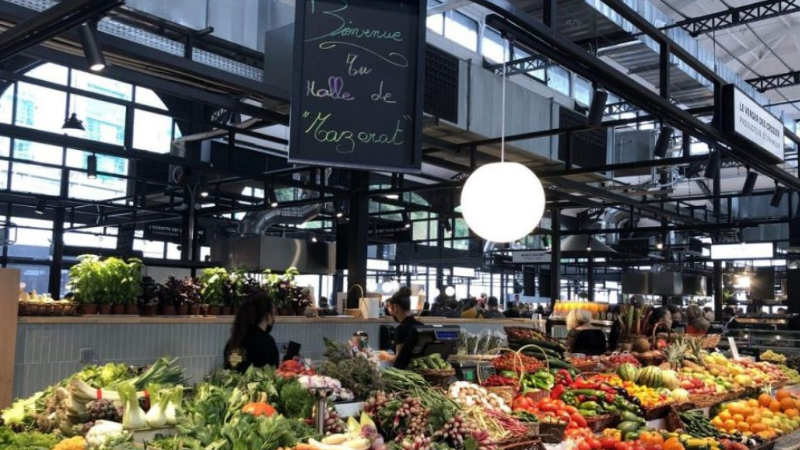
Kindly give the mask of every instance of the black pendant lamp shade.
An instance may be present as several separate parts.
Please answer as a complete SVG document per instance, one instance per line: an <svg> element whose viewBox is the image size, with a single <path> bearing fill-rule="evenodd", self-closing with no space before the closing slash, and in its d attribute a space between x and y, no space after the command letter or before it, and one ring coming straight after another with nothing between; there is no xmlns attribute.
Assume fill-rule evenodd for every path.
<svg viewBox="0 0 800 450"><path fill-rule="evenodd" d="M673 134L674 134L674 129L669 127L662 127L657 139L656 144L654 150L654 156L661 158L665 157L670 146Z"/></svg>
<svg viewBox="0 0 800 450"><path fill-rule="evenodd" d="M575 258L600 257L612 256L618 254L615 250L593 237L588 235L571 235L561 241L561 257Z"/></svg>
<svg viewBox="0 0 800 450"><path fill-rule="evenodd" d="M608 92L598 89L594 90L594 91L590 106L587 123L591 127L598 127L602 124L602 120L605 112L605 107L608 97Z"/></svg>
<svg viewBox="0 0 800 450"><path fill-rule="evenodd" d="M712 179L716 177L719 172L720 168L720 162L721 155L720 150L715 150L710 153L704 173L704 178Z"/></svg>
<svg viewBox="0 0 800 450"><path fill-rule="evenodd" d="M89 23L84 23L79 28L81 42L85 57L90 70L94 72L102 71L105 68L106 64L103 53L98 43L96 26Z"/></svg>
<svg viewBox="0 0 800 450"><path fill-rule="evenodd" d="M748 196L752 194L756 182L758 178L758 172L748 172L747 177L744 184L741 192L742 196Z"/></svg>
<svg viewBox="0 0 800 450"><path fill-rule="evenodd" d="M785 188L784 188L780 186L776 186L775 191L771 199L770 204L772 207L777 208L780 206L785 193Z"/></svg>
<svg viewBox="0 0 800 450"><path fill-rule="evenodd" d="M68 136L77 137L85 137L85 129L82 121L78 119L77 114L73 112L70 117L66 119L62 127L62 132Z"/></svg>
<svg viewBox="0 0 800 450"><path fill-rule="evenodd" d="M88 156L87 161L87 178L93 180L97 178L97 156L93 154Z"/></svg>

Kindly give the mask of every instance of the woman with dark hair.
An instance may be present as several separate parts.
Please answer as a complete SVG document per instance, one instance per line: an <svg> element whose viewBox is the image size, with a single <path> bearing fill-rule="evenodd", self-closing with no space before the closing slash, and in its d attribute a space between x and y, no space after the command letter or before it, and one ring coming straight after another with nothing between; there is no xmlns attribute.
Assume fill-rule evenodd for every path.
<svg viewBox="0 0 800 450"><path fill-rule="evenodd" d="M423 324L410 313L411 307L411 292L410 288L403 286L391 298L386 301L386 311L395 321L400 323L395 330L393 345L394 354L382 352L378 355L381 360L393 363L401 351L403 346L413 327Z"/></svg>
<svg viewBox="0 0 800 450"><path fill-rule="evenodd" d="M654 309L648 320L648 331L647 336L652 335L653 331L657 328L661 331L669 333L672 328L672 316L668 308L662 307Z"/></svg>
<svg viewBox="0 0 800 450"><path fill-rule="evenodd" d="M251 366L260 367L267 365L275 367L279 366L279 351L275 340L270 334L275 321L274 307L271 299L267 295L254 296L243 302L235 318L231 335L226 345L224 354L225 358L225 368L242 372Z"/></svg>

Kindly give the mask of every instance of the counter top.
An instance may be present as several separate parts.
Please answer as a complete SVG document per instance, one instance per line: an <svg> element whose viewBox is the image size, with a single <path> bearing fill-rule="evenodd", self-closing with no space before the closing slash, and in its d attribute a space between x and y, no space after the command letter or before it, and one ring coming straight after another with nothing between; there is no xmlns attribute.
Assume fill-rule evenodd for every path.
<svg viewBox="0 0 800 450"><path fill-rule="evenodd" d="M129 315L97 315L95 316L56 316L50 317L26 316L18 318L18 323L23 324L167 324L171 323L182 324L190 324L195 323L200 324L233 323L234 316L160 316L148 317ZM392 319L387 318L379 319L366 319L347 316L332 316L308 318L300 316L276 316L276 323L308 323L323 324L328 323L332 324L351 323L394 323ZM517 326L534 325L530 319L453 319L427 316L417 318L425 324L472 324L484 322L499 325Z"/></svg>

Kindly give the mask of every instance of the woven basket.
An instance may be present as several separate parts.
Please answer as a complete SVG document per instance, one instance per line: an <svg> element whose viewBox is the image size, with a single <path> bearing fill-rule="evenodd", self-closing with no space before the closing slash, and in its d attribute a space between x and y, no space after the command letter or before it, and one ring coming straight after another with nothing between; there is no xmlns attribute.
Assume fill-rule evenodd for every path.
<svg viewBox="0 0 800 450"><path fill-rule="evenodd" d="M704 408L711 407L728 399L730 393L724 392L726 393L702 394L692 394L689 402L697 408Z"/></svg>
<svg viewBox="0 0 800 450"><path fill-rule="evenodd" d="M703 349L712 349L716 348L719 344L721 340L722 336L721 334L710 334L703 337L701 341L701 345Z"/></svg>
<svg viewBox="0 0 800 450"><path fill-rule="evenodd" d="M665 418L665 429L670 432L675 432L679 430L685 430L685 425L679 416L678 411L674 408L670 408L666 417Z"/></svg>
<svg viewBox="0 0 800 450"><path fill-rule="evenodd" d="M25 301L19 303L19 316L68 316L73 315L76 313L78 305L75 303L49 303L37 302L23 302Z"/></svg>
<svg viewBox="0 0 800 450"><path fill-rule="evenodd" d="M545 447L540 439L533 439L527 437L519 439L513 439L496 442L495 447L499 450L545 450Z"/></svg>
<svg viewBox="0 0 800 450"><path fill-rule="evenodd" d="M643 408L644 414L644 420L648 421L660 419L666 417L673 405L666 404L668 405L663 405L652 408Z"/></svg>
<svg viewBox="0 0 800 450"><path fill-rule="evenodd" d="M750 450L772 450L775 448L776 444L776 440L772 440L767 442L759 446L755 447L754 447Z"/></svg>
<svg viewBox="0 0 800 450"><path fill-rule="evenodd" d="M574 368L580 372L594 372L597 368L598 364L595 360L594 362L590 362L581 364L572 364Z"/></svg>
<svg viewBox="0 0 800 450"><path fill-rule="evenodd" d="M502 399L506 404L510 406L513 402L516 395L517 391L514 387L508 386L492 386L488 387L484 387L488 392L493 393Z"/></svg>
<svg viewBox="0 0 800 450"><path fill-rule="evenodd" d="M423 377L427 382L433 386L447 386L451 378L455 376L455 369L451 368L447 369L421 369L416 372Z"/></svg>
<svg viewBox="0 0 800 450"><path fill-rule="evenodd" d="M621 416L618 414L607 414L602 416L590 417L586 417L587 428L596 433L602 432L605 428L613 428L621 422Z"/></svg>
<svg viewBox="0 0 800 450"><path fill-rule="evenodd" d="M568 424L562 423L539 423L539 435L543 443L556 444L561 443L564 439L565 432Z"/></svg>

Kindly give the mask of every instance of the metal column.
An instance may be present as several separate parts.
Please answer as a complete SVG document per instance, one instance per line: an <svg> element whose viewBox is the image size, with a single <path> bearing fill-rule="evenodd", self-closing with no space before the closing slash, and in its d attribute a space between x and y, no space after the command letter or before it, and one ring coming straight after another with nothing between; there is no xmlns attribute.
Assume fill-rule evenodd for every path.
<svg viewBox="0 0 800 450"><path fill-rule="evenodd" d="M556 301L560 298L561 275L560 271L561 249L560 245L561 241L560 236L560 208L551 208L551 252L550 275L551 305L550 311L554 310Z"/></svg>
<svg viewBox="0 0 800 450"><path fill-rule="evenodd" d="M715 320L719 322L722 318L721 316L723 301L723 286L722 261L714 261L713 280L713 285ZM721 181L720 177L721 171L721 167L716 172L713 182L713 207L716 218L716 222L720 224L722 215L721 206ZM720 234L718 230L715 235L715 243L719 243L719 238ZM719 148L714 151L721 151Z"/></svg>
<svg viewBox="0 0 800 450"><path fill-rule="evenodd" d="M367 238L369 214L368 196L369 180L369 173L361 171L351 171L350 213L349 217L347 259L349 292L347 298L347 308L353 309L359 307L359 290L350 288L357 285L365 288L367 279L367 249L368 243Z"/></svg>

